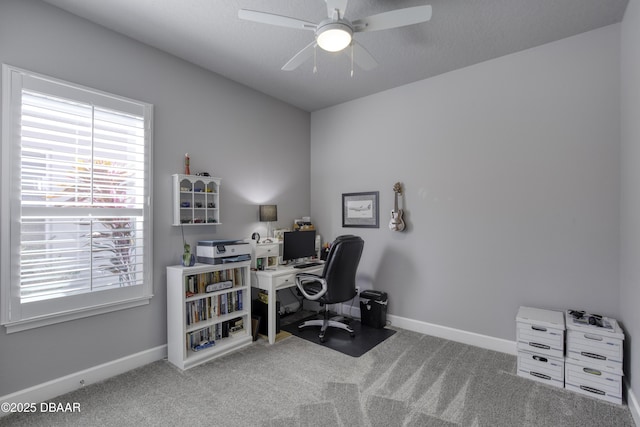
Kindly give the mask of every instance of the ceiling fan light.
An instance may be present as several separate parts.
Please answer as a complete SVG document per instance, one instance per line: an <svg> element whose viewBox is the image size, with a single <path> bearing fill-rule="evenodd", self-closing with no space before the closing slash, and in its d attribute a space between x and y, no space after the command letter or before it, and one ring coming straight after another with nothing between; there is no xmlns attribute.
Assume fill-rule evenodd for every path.
<svg viewBox="0 0 640 427"><path fill-rule="evenodd" d="M317 34L317 44L323 49L330 52L337 52L342 50L350 44L352 39L352 31L348 26L337 23L327 25L320 29Z"/></svg>

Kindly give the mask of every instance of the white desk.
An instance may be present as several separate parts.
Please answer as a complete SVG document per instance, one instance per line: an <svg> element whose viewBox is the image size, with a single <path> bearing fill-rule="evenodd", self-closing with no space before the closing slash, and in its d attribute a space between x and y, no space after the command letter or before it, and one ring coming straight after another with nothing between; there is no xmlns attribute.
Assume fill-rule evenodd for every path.
<svg viewBox="0 0 640 427"><path fill-rule="evenodd" d="M267 311L268 311L267 327L269 344L274 344L276 335L276 294L277 290L284 289L289 287L296 286L295 279L296 274L304 272L306 273L321 274L324 267L324 265L315 266L307 268L300 268L296 269L291 266L279 266L274 268L258 271L253 271L255 279L251 281L251 286L265 291L269 294Z"/></svg>

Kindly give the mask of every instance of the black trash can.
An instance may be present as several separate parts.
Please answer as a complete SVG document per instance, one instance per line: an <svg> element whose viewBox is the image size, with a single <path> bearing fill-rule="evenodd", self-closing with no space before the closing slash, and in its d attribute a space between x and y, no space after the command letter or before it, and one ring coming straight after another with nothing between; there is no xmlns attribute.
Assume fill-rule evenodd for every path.
<svg viewBox="0 0 640 427"><path fill-rule="evenodd" d="M360 300L361 324L367 326L377 328L383 328L386 324L386 318L388 301L388 297L386 292L371 290L366 290L361 292L359 296Z"/></svg>

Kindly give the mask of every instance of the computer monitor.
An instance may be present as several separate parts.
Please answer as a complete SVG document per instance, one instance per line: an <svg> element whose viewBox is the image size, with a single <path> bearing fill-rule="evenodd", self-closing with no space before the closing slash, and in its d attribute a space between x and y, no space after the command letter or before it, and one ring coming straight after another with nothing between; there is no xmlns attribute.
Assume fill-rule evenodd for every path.
<svg viewBox="0 0 640 427"><path fill-rule="evenodd" d="M307 231L301 231L283 232L283 261L290 261L308 257L316 256L315 240L316 234L315 230L311 230Z"/></svg>

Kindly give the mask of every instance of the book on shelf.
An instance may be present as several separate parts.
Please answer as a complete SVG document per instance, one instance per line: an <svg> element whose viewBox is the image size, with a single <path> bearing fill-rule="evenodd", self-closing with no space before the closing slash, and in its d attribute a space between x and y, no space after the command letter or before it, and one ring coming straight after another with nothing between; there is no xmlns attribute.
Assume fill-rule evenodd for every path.
<svg viewBox="0 0 640 427"><path fill-rule="evenodd" d="M222 331L221 332L221 336L222 338L226 338L229 337L229 321L224 321L226 322L222 322L221 327Z"/></svg>
<svg viewBox="0 0 640 427"><path fill-rule="evenodd" d="M213 318L243 310L244 304L243 299L244 295L243 290L239 290L206 297L191 301L185 302L185 313L186 317L185 321L188 326L199 322L209 320Z"/></svg>
<svg viewBox="0 0 640 427"><path fill-rule="evenodd" d="M213 341L202 341L201 343L192 347L192 350L196 352L213 346L216 343Z"/></svg>
<svg viewBox="0 0 640 427"><path fill-rule="evenodd" d="M244 331L244 319L241 317L238 318L236 318L229 321L229 331L231 335L236 335Z"/></svg>
<svg viewBox="0 0 640 427"><path fill-rule="evenodd" d="M244 286L245 282L245 271L241 268L233 268L224 270L217 270L213 272L201 273L194 275L187 276L185 279L185 293L186 297L191 297L200 294L222 290L226 288L239 287ZM216 286L208 286L210 285L218 285Z"/></svg>
<svg viewBox="0 0 640 427"><path fill-rule="evenodd" d="M187 348L193 351L197 351L213 346L215 343L215 325L210 327L204 328L187 334Z"/></svg>

